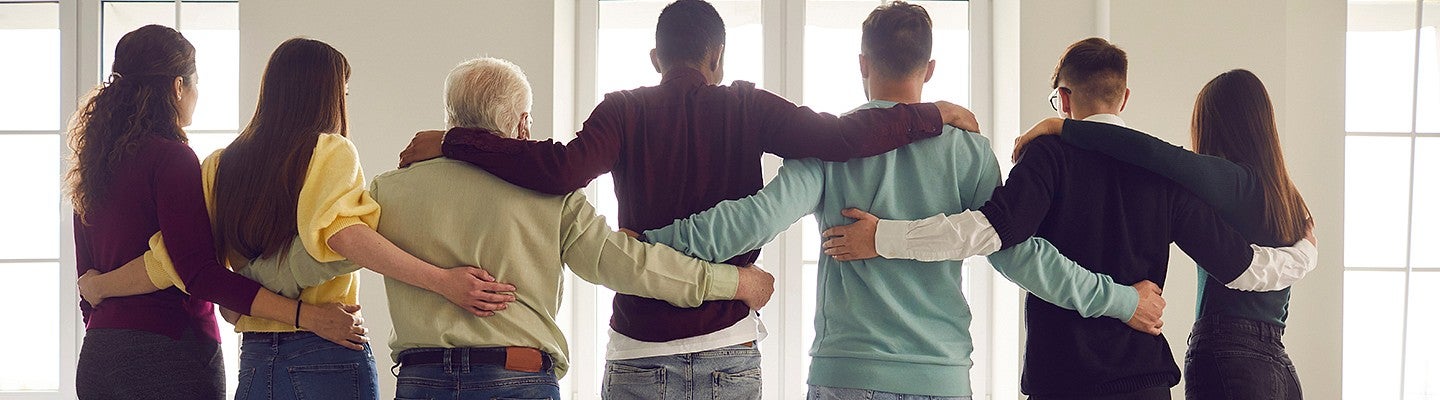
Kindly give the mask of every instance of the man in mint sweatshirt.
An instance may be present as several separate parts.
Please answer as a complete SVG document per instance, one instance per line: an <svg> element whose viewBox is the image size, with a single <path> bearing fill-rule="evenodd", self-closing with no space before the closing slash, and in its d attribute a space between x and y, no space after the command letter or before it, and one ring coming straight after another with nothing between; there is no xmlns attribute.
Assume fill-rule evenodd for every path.
<svg viewBox="0 0 1440 400"><path fill-rule="evenodd" d="M929 262L877 259L846 263L822 256L819 266L817 306L809 383L811 399L897 398L901 395L942 399L970 398L971 313L961 291L961 261ZM822 227L850 223L840 211L854 206L891 219L914 219L978 208L999 183L999 167L986 138L971 132L951 132L882 155L845 162L823 162L813 159L787 160L776 179L755 195L722 204L666 227L644 232L647 238L703 259L722 260L761 247L804 215L815 213ZM1044 239L1033 239L990 257L1005 259L1003 274L1048 301L1093 317L1114 317L1153 334L1164 302L1148 280L1130 287L1114 283L1108 276L1093 273L1064 258ZM919 103L923 86L933 72L931 20L922 7L897 1L877 8L864 23L860 67L870 101L858 109L890 107L898 103ZM946 254L920 255L921 259L946 259Z"/></svg>

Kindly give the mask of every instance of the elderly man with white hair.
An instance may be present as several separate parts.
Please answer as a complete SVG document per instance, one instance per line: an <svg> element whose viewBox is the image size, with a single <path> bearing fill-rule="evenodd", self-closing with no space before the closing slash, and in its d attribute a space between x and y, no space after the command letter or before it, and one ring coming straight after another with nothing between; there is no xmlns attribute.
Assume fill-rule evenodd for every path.
<svg viewBox="0 0 1440 400"><path fill-rule="evenodd" d="M562 263L583 279L625 293L662 299L680 307L693 307L705 301L737 299L758 310L773 294L773 276L755 267L737 268L692 259L661 245L644 244L611 229L580 192L553 197L517 187L464 162L438 158L382 174L373 180L370 192L385 210L377 230L407 252L438 265L482 265L499 281L514 284L516 301L489 317L480 319L433 293L387 277L386 287L394 328L389 347L399 368L396 398L560 398L557 383L569 366L566 340L554 321L562 292ZM510 62L494 58L481 58L463 62L452 70L445 84L447 126L489 129L506 137L529 137L531 90L522 71Z"/></svg>

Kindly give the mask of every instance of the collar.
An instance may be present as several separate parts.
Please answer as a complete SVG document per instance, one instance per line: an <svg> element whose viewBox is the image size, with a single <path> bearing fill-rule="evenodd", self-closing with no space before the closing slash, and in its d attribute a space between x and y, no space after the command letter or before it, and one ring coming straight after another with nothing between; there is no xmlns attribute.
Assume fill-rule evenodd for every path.
<svg viewBox="0 0 1440 400"><path fill-rule="evenodd" d="M699 86L707 84L705 77L699 70L689 67L675 67L665 72L662 76L661 85L674 83L678 84Z"/></svg>
<svg viewBox="0 0 1440 400"><path fill-rule="evenodd" d="M1088 121L1104 123L1125 127L1127 126L1124 120L1115 114L1101 113L1103 114L1095 114L1083 119L1084 121Z"/></svg>

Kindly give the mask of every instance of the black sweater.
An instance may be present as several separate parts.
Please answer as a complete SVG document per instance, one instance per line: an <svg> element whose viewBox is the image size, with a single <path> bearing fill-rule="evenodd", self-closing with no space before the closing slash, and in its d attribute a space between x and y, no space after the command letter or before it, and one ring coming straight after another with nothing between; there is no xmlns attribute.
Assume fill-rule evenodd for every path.
<svg viewBox="0 0 1440 400"><path fill-rule="evenodd" d="M1221 217L1254 244L1273 247L1291 245L1275 240L1276 235L1263 227L1265 205L1260 177L1251 167L1218 157L1194 153L1138 131L1116 125L1087 121L1065 120L1061 137L1065 143L1106 154L1121 161L1152 171L1176 182L1216 209ZM1268 292L1248 292L1228 288L1201 269L1198 278L1197 320L1214 314L1248 319L1284 326L1287 315L1290 288Z"/></svg>
<svg viewBox="0 0 1440 400"><path fill-rule="evenodd" d="M995 227L1006 249L1032 236L1043 237L1055 245L1065 256L1096 272L1110 275L1117 283L1132 284L1146 279L1164 287L1170 243L1175 243L1217 279L1229 283L1246 270L1254 254L1247 241L1225 223L1206 205L1185 189L1160 176L1100 154L1062 143L1060 139L1046 136L1033 141L1002 187L996 189L990 201L980 210ZM1021 391L1031 395L1085 395L1123 393L1149 388L1175 386L1181 377L1165 338L1134 331L1122 321L1106 318L1084 318L1075 311L1066 310L1027 294L1026 305L1027 344Z"/></svg>

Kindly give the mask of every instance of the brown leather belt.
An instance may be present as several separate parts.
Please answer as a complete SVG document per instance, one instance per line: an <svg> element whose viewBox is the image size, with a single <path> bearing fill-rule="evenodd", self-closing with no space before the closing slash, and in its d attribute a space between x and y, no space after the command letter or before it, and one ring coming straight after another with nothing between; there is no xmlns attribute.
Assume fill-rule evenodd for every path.
<svg viewBox="0 0 1440 400"><path fill-rule="evenodd" d="M508 370L524 372L539 372L548 370L554 365L549 355L537 349L525 347L489 347L485 348L422 348L406 350L399 357L399 364L406 365L446 364L453 365L492 365L501 366Z"/></svg>

